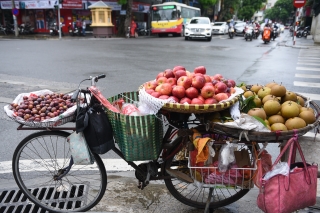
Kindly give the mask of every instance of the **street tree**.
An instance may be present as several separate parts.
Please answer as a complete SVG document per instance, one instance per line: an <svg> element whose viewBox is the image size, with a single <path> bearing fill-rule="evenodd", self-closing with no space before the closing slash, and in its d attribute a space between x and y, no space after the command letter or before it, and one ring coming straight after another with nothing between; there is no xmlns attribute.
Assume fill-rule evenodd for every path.
<svg viewBox="0 0 320 213"><path fill-rule="evenodd" d="M130 25L132 18L132 8L133 0L119 0L118 2L121 6L123 10L126 10L126 15L124 16L120 16L119 19L118 36L124 37L128 28Z"/></svg>
<svg viewBox="0 0 320 213"><path fill-rule="evenodd" d="M240 8L238 12L238 18L241 19L247 20L251 20L251 19L255 12L260 10L262 6L262 3L266 2L266 0L242 0L242 2L240 6Z"/></svg>
<svg viewBox="0 0 320 213"><path fill-rule="evenodd" d="M198 0L199 3L201 8L200 8L202 12L203 15L204 11L210 7L211 7L217 3L217 0Z"/></svg>
<svg viewBox="0 0 320 213"><path fill-rule="evenodd" d="M267 9L265 12L265 18L266 18L279 22L286 23L288 18L291 16L291 13L294 9L293 5L292 0L278 0L271 9Z"/></svg>
<svg viewBox="0 0 320 213"><path fill-rule="evenodd" d="M221 0L221 7L220 12L218 18L219 21L226 21L233 18L233 16L238 9L240 4L240 1L238 0Z"/></svg>

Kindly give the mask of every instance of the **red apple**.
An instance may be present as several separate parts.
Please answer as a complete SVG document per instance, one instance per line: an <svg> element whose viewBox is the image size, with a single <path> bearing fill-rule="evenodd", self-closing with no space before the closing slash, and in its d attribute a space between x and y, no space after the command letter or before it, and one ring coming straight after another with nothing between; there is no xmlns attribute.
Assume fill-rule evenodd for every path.
<svg viewBox="0 0 320 213"><path fill-rule="evenodd" d="M191 101L191 104L204 104L204 101L200 100L202 99L197 98L193 98Z"/></svg>
<svg viewBox="0 0 320 213"><path fill-rule="evenodd" d="M205 98L205 99L213 97L215 93L215 89L214 86L208 85L204 86L201 90L201 96Z"/></svg>
<svg viewBox="0 0 320 213"><path fill-rule="evenodd" d="M181 76L177 81L177 85L180 86L182 86L186 89L190 87L192 83L192 81L189 77L185 76Z"/></svg>
<svg viewBox="0 0 320 213"><path fill-rule="evenodd" d="M178 80L181 76L187 76L186 71L184 70L177 70L174 74L176 79Z"/></svg>
<svg viewBox="0 0 320 213"><path fill-rule="evenodd" d="M177 70L186 70L185 67L181 66L177 65L179 66L175 66L173 69L174 74Z"/></svg>
<svg viewBox="0 0 320 213"><path fill-rule="evenodd" d="M205 100L204 103L207 104L215 104L219 102L214 98L209 98Z"/></svg>
<svg viewBox="0 0 320 213"><path fill-rule="evenodd" d="M162 95L157 98L161 99L168 99L170 97L167 95Z"/></svg>
<svg viewBox="0 0 320 213"><path fill-rule="evenodd" d="M213 86L213 83L211 82L206 82L204 86L209 85Z"/></svg>
<svg viewBox="0 0 320 213"><path fill-rule="evenodd" d="M187 88L185 92L186 96L187 97L191 99L196 98L198 97L199 93L197 89L193 87L188 87L190 88Z"/></svg>
<svg viewBox="0 0 320 213"><path fill-rule="evenodd" d="M206 68L203 66L199 66L194 69L194 73L197 73L206 74Z"/></svg>
<svg viewBox="0 0 320 213"><path fill-rule="evenodd" d="M173 86L177 84L177 80L173 77L169 78L168 78L166 82L167 83L171 84Z"/></svg>
<svg viewBox="0 0 320 213"><path fill-rule="evenodd" d="M161 72L157 75L156 80L160 77L163 77L164 76L164 72Z"/></svg>
<svg viewBox="0 0 320 213"><path fill-rule="evenodd" d="M146 89L146 91L148 94L152 94L154 91L155 93L154 89Z"/></svg>
<svg viewBox="0 0 320 213"><path fill-rule="evenodd" d="M145 89L155 89L157 86L157 82L155 81L149 81L144 84Z"/></svg>
<svg viewBox="0 0 320 213"><path fill-rule="evenodd" d="M191 100L189 98L185 97L180 100L180 104L185 104L186 103L191 104Z"/></svg>
<svg viewBox="0 0 320 213"><path fill-rule="evenodd" d="M174 74L172 70L170 69L166 69L164 72L164 77L169 78L173 78L174 76Z"/></svg>
<svg viewBox="0 0 320 213"><path fill-rule="evenodd" d="M228 79L228 82L231 83L232 86L230 87L235 87L236 85L235 81L231 79Z"/></svg>
<svg viewBox="0 0 320 213"><path fill-rule="evenodd" d="M204 103L205 99L200 95L197 97L202 100Z"/></svg>
<svg viewBox="0 0 320 213"><path fill-rule="evenodd" d="M220 81L221 78L222 80L223 76L220 74L214 74L216 75L212 76L213 79L219 81Z"/></svg>
<svg viewBox="0 0 320 213"><path fill-rule="evenodd" d="M182 86L176 85L178 86L175 86L172 90L172 95L180 99L184 97L185 97L185 91L186 91L184 87Z"/></svg>
<svg viewBox="0 0 320 213"><path fill-rule="evenodd" d="M206 82L212 82L211 78L209 78L211 77L207 75L203 75L205 78Z"/></svg>
<svg viewBox="0 0 320 213"><path fill-rule="evenodd" d="M226 92L228 87L227 86L225 83L221 82L217 82L214 87L215 87L215 92L216 94L221 93L222 93Z"/></svg>
<svg viewBox="0 0 320 213"><path fill-rule="evenodd" d="M162 83L164 84L159 84L161 85L157 86L156 91L160 92L161 95L171 95L172 88L171 84L167 83Z"/></svg>
<svg viewBox="0 0 320 213"><path fill-rule="evenodd" d="M179 99L178 98L174 96L170 96L169 99L171 99L175 101L175 103L179 103Z"/></svg>
<svg viewBox="0 0 320 213"><path fill-rule="evenodd" d="M200 89L204 86L205 82L206 82L204 77L200 75L195 75L192 79L192 86L198 89Z"/></svg>
<svg viewBox="0 0 320 213"><path fill-rule="evenodd" d="M167 79L167 78L163 76L164 77L159 77L156 81L158 85L165 83L166 83Z"/></svg>
<svg viewBox="0 0 320 213"><path fill-rule="evenodd" d="M158 92L154 91L156 92L151 93L151 97L152 96L156 98L160 97L162 95L160 94L162 93Z"/></svg>
<svg viewBox="0 0 320 213"><path fill-rule="evenodd" d="M228 97L227 93L219 93L215 95L214 97L217 101L221 102L220 101L228 99Z"/></svg>

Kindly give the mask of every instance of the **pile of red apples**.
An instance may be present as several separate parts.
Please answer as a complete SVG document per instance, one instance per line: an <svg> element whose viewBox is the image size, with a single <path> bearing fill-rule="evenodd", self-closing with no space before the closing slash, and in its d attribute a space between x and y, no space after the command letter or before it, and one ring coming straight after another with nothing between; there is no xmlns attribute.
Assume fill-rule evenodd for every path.
<svg viewBox="0 0 320 213"><path fill-rule="evenodd" d="M182 66L176 66L172 69L167 69L163 72L161 72L157 75L156 79L148 82L144 83L144 87L147 93L156 98L163 99L167 99L172 98L176 103L185 104L215 104L227 99L231 94L235 92L234 88L236 84L234 80L225 78L220 74L215 74L214 76L210 76L206 74L206 68L203 66L196 67L193 72L188 71Z"/></svg>

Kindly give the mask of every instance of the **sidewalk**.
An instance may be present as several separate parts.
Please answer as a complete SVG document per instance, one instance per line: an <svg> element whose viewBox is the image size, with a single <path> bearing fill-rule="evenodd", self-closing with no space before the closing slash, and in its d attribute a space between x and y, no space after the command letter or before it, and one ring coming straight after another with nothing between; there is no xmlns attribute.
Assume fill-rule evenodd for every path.
<svg viewBox="0 0 320 213"><path fill-rule="evenodd" d="M286 47L298 48L303 49L316 49L320 50L320 44L315 44L313 40L313 36L312 35L308 35L307 38L302 37L300 38L296 38L295 46L294 44L293 46L293 37L287 36L287 40L285 44Z"/></svg>
<svg viewBox="0 0 320 213"><path fill-rule="evenodd" d="M13 34L6 35L2 34L0 34L0 39L21 39L40 40L59 40L59 36L52 36L49 34L37 33L39 34L21 35L20 35L17 37ZM114 39L127 39L124 37L119 37L115 36L107 37L94 37L91 32L85 35L87 36L80 36L74 35L76 36L71 36L68 34L63 35L65 36L61 36L61 39L64 40L71 40L96 39L94 40L101 39L107 40ZM152 38L155 38L155 36L141 36L132 39Z"/></svg>

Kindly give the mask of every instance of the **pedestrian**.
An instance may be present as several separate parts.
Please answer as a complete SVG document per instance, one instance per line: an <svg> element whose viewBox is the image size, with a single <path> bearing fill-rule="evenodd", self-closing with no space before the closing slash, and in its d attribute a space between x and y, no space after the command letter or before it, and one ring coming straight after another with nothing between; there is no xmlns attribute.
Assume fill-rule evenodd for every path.
<svg viewBox="0 0 320 213"><path fill-rule="evenodd" d="M82 22L82 35L85 36L86 24L85 19L83 19Z"/></svg>

